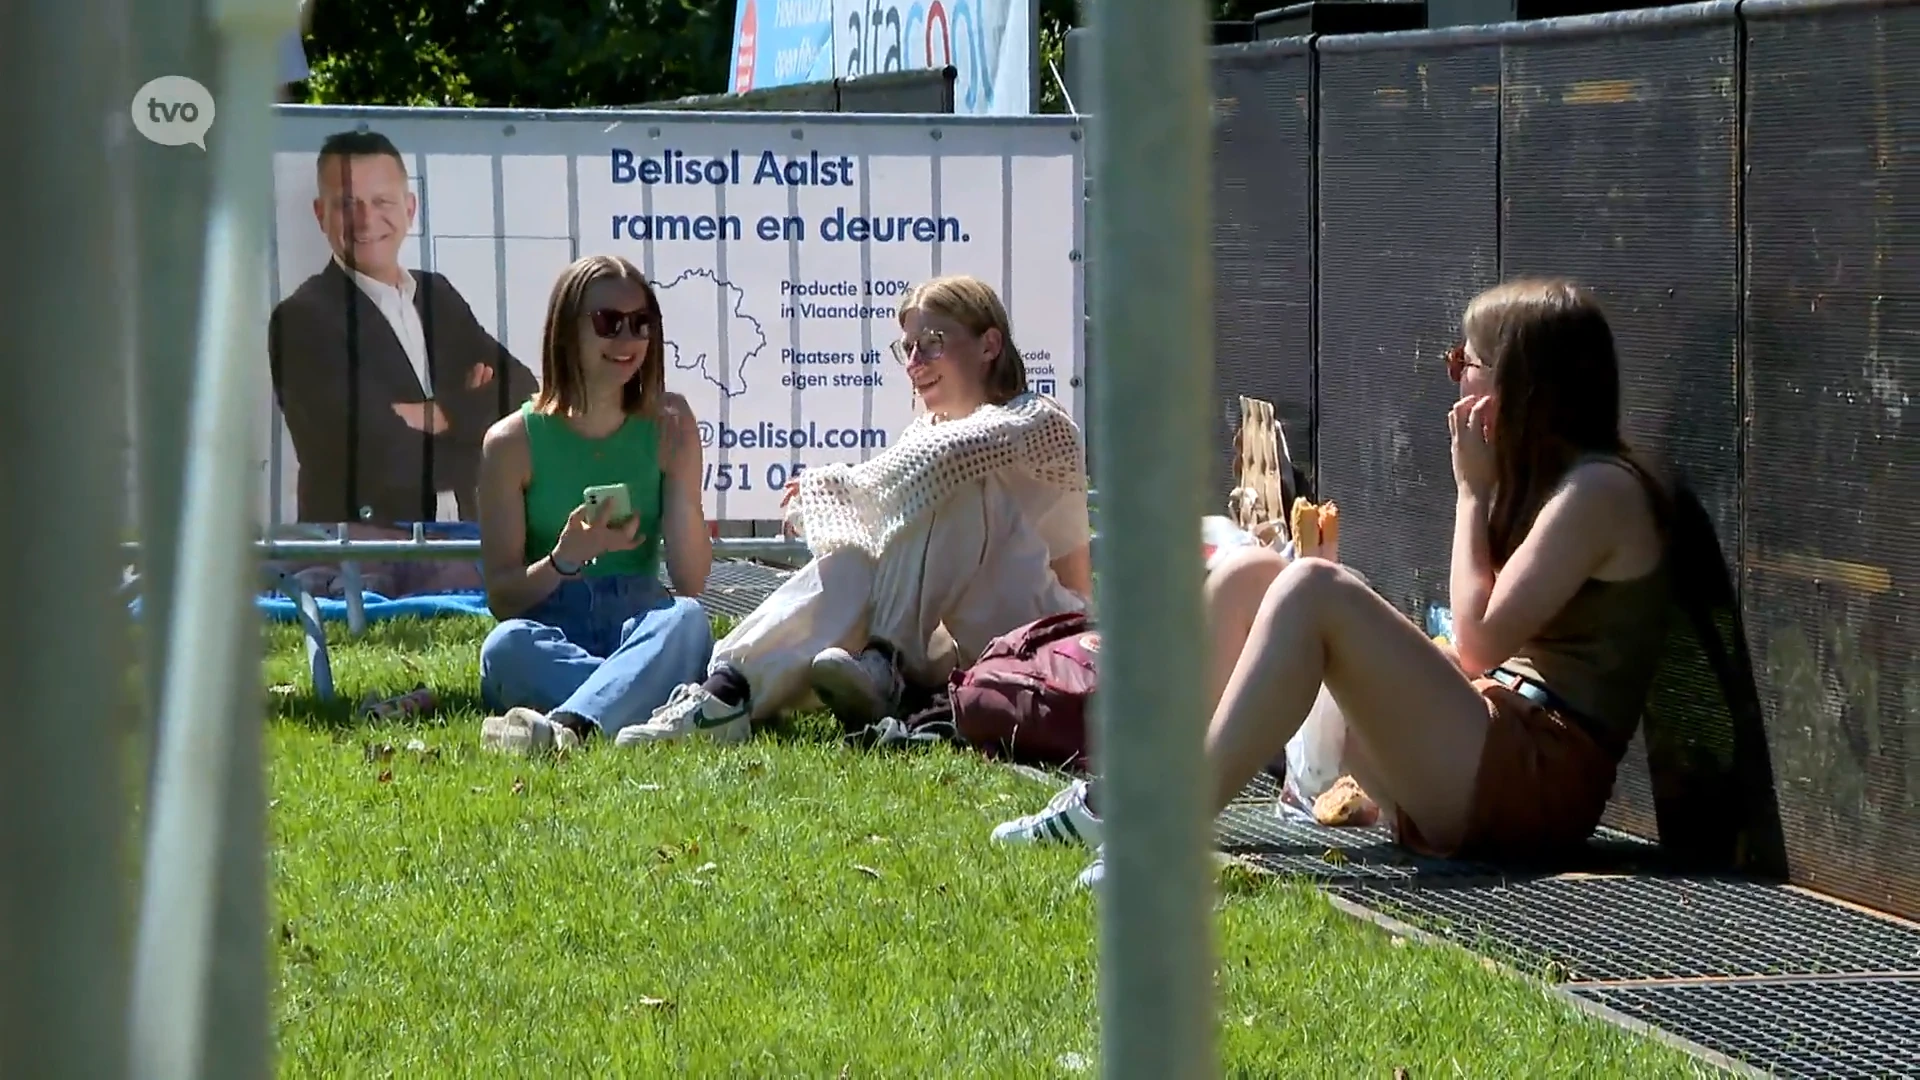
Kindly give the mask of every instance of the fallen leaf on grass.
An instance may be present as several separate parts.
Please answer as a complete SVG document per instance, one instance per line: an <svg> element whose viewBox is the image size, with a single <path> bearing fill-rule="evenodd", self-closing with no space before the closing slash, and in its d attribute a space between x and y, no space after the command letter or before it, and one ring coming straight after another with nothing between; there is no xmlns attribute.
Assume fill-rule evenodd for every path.
<svg viewBox="0 0 1920 1080"><path fill-rule="evenodd" d="M365 759L368 763L389 761L393 756L396 750L391 744L383 743L370 743L365 745Z"/></svg>
<svg viewBox="0 0 1920 1080"><path fill-rule="evenodd" d="M526 791L527 787L523 778L516 777L513 782L511 790L514 795L523 795Z"/></svg>
<svg viewBox="0 0 1920 1080"><path fill-rule="evenodd" d="M889 837L877 834L871 834L866 838L869 843L883 844L891 842Z"/></svg>
<svg viewBox="0 0 1920 1080"><path fill-rule="evenodd" d="M856 864L853 869L868 876L877 880L882 877L881 872L874 868Z"/></svg>
<svg viewBox="0 0 1920 1080"><path fill-rule="evenodd" d="M438 761L441 756L441 747L430 747L422 740L416 738L407 743L406 750L416 756L421 763Z"/></svg>
<svg viewBox="0 0 1920 1080"><path fill-rule="evenodd" d="M392 770L388 769L382 771L377 778L379 783L387 783L393 781L393 775Z"/></svg>
<svg viewBox="0 0 1920 1080"><path fill-rule="evenodd" d="M1393 1074L1394 1080L1411 1080L1411 1075L1409 1069L1402 1067L1395 1067Z"/></svg>

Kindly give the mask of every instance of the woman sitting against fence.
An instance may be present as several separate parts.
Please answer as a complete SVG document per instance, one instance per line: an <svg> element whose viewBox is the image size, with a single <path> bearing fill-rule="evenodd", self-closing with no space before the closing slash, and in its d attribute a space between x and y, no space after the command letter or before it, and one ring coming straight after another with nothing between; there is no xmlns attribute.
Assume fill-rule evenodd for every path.
<svg viewBox="0 0 1920 1080"><path fill-rule="evenodd" d="M914 288L899 308L903 338L892 346L923 411L896 443L864 463L816 466L787 487L788 521L806 540L814 558L717 645L705 680L681 687L648 723L623 730L620 744L673 740L696 734L731 741L748 737L752 720L770 718L813 692L853 730L895 711L907 681L928 686L977 655L992 638L1048 615L1083 609L1091 590L1085 449L1078 428L1060 406L1028 391L1025 369L1000 298L981 280L956 275Z"/></svg>
<svg viewBox="0 0 1920 1080"><path fill-rule="evenodd" d="M1666 526L1670 497L1625 447L1620 431L1619 378L1613 338L1603 313L1589 293L1564 282L1519 280L1474 298L1463 318L1464 340L1447 358L1461 393L1449 416L1457 491L1450 577L1454 650L1444 649L1339 564L1314 558L1287 563L1271 552L1243 553L1208 581L1208 606L1218 652L1212 677L1217 702L1205 740L1213 810L1222 810L1299 729L1324 681L1340 706L1348 727L1347 766L1367 792L1396 811L1399 840L1422 854L1523 860L1550 856L1580 845L1596 826L1652 685L1670 602ZM999 826L994 839L1022 843L1073 835L1097 845L1101 826L1086 784L1074 784L1041 813ZM1098 861L1082 879L1098 879Z"/></svg>
<svg viewBox="0 0 1920 1080"><path fill-rule="evenodd" d="M580 258L562 274L552 292L543 336L542 385L537 397L495 424L485 436L480 469L480 531L489 607L501 621L483 643L480 662L483 699L490 710L505 710L483 724L483 745L519 751L566 747L597 733L610 736L650 715L678 685L703 673L712 648L711 625L697 601L711 566L712 548L701 502L701 452L694 416L683 397L665 392L662 323L654 290L639 270L625 259L605 255ZM663 545L668 572L678 599L663 589L657 572Z"/></svg>

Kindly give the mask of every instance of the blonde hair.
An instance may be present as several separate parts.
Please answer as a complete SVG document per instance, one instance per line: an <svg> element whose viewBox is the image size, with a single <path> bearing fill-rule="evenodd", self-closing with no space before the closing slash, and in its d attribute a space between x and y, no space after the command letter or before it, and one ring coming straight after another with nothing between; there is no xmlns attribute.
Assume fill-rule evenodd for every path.
<svg viewBox="0 0 1920 1080"><path fill-rule="evenodd" d="M1029 390L1024 359L1013 340L1008 313L996 292L980 279L967 275L949 275L932 279L914 287L902 302L898 315L903 326L908 312L916 310L938 314L956 322L978 337L991 329L999 331L1001 339L1000 353L990 360L984 383L986 400L991 404L1003 405Z"/></svg>
<svg viewBox="0 0 1920 1080"><path fill-rule="evenodd" d="M651 331L640 371L622 387L622 409L626 414L655 417L664 394L664 339L661 313L653 287L636 265L621 257L608 255L590 255L576 260L558 277L550 296L542 343L542 385L534 400L534 409L543 413L572 413L585 409L585 375L579 348L581 320L588 291L597 282L610 279L634 282L646 293Z"/></svg>

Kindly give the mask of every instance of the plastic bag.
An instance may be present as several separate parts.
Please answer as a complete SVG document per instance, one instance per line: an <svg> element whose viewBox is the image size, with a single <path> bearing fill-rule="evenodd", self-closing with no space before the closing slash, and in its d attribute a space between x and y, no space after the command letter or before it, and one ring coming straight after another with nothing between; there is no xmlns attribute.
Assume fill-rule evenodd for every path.
<svg viewBox="0 0 1920 1080"><path fill-rule="evenodd" d="M1220 515L1207 515L1201 519L1202 551L1205 567L1210 573L1227 554L1238 548L1262 546L1262 542L1253 534L1234 523L1230 518ZM1288 540L1281 544L1276 537L1276 542L1268 545L1280 551L1288 557L1292 558L1292 542Z"/></svg>
<svg viewBox="0 0 1920 1080"><path fill-rule="evenodd" d="M1301 727L1286 746L1282 800L1311 814L1314 801L1344 774L1344 755L1347 732L1346 723L1337 703L1323 684L1313 705Z"/></svg>

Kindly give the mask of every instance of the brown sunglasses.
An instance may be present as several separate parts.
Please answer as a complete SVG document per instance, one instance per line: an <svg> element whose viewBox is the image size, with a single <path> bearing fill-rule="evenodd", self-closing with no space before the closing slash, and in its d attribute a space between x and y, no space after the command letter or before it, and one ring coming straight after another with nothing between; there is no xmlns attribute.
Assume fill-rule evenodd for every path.
<svg viewBox="0 0 1920 1080"><path fill-rule="evenodd" d="M1483 368L1487 365L1470 360L1466 351L1466 344L1462 342L1454 345L1444 354L1449 377L1454 382L1459 384L1468 368Z"/></svg>
<svg viewBox="0 0 1920 1080"><path fill-rule="evenodd" d="M610 340L618 338L624 325L635 338L645 340L651 338L652 314L649 308L627 311L612 309L597 309L589 312L589 318L594 332L598 337Z"/></svg>

